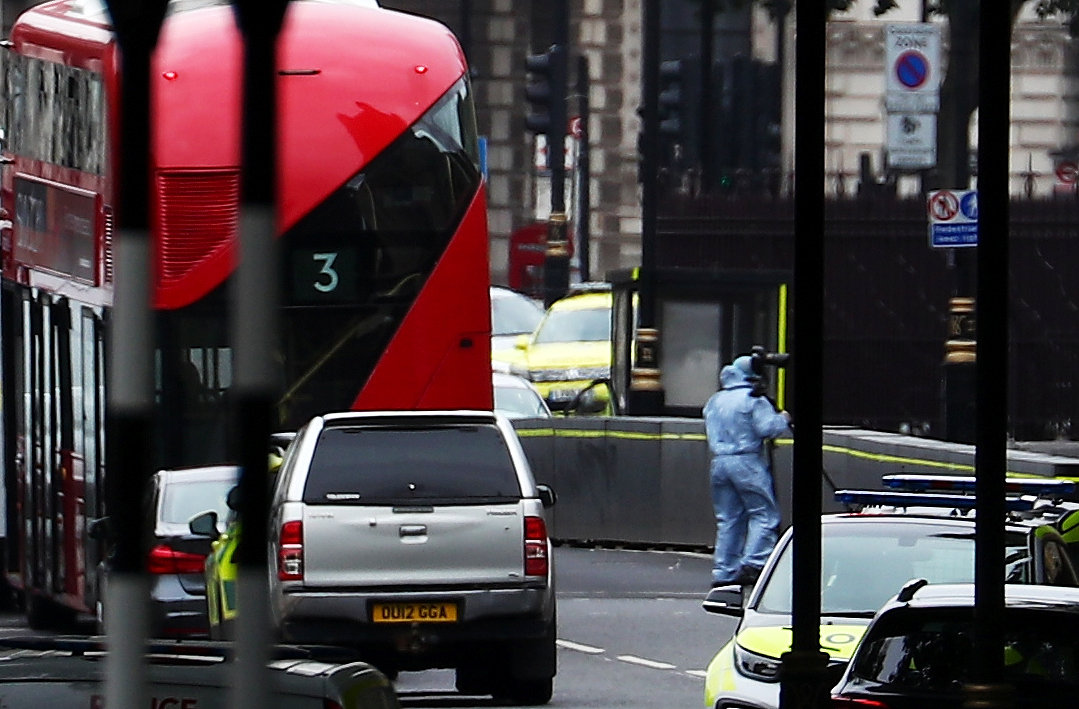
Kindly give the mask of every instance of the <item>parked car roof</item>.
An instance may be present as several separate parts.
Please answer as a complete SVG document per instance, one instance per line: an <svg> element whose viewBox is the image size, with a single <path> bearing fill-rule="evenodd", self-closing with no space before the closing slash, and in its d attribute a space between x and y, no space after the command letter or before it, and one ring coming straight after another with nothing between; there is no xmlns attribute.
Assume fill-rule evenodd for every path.
<svg viewBox="0 0 1079 709"><path fill-rule="evenodd" d="M551 411L543 397L532 383L517 375L505 372L493 371L492 376L495 411L511 419L526 418L544 418L552 416Z"/></svg>

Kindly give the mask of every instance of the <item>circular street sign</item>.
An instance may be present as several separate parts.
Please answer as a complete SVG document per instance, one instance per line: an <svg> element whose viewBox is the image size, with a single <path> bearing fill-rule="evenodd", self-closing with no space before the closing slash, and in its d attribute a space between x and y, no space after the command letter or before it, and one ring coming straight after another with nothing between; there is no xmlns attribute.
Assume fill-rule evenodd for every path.
<svg viewBox="0 0 1079 709"><path fill-rule="evenodd" d="M977 221L978 217L978 191L970 191L963 195L959 202L960 209L964 216L968 219Z"/></svg>
<svg viewBox="0 0 1079 709"><path fill-rule="evenodd" d="M1073 161L1062 161L1057 166L1055 170L1056 175L1059 181L1063 183L1070 184L1075 183L1079 175L1079 164Z"/></svg>
<svg viewBox="0 0 1079 709"><path fill-rule="evenodd" d="M894 63L895 74L900 84L909 89L917 89L924 85L928 79L929 73L929 61L921 52L910 50L899 55Z"/></svg>
<svg viewBox="0 0 1079 709"><path fill-rule="evenodd" d="M959 202L955 194L946 190L942 190L932 195L928 204L930 216L937 221L949 221L955 217L959 210Z"/></svg>
<svg viewBox="0 0 1079 709"><path fill-rule="evenodd" d="M582 136L582 120L580 116L575 116L570 118L569 125L569 134L574 138L579 140Z"/></svg>

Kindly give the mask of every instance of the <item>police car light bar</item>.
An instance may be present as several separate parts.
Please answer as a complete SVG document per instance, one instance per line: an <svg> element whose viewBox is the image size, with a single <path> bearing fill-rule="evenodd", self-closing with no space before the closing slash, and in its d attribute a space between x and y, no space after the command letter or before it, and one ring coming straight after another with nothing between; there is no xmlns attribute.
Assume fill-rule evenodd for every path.
<svg viewBox="0 0 1079 709"><path fill-rule="evenodd" d="M969 495L924 493L860 490L836 490L835 495L836 501L845 504L902 507L914 507L918 506L972 509L976 506L977 497ZM1036 501L1035 497L1005 497L1005 507L1007 511L1024 511L1033 509Z"/></svg>
<svg viewBox="0 0 1079 709"><path fill-rule="evenodd" d="M885 486L893 489L918 491L933 490L970 492L975 490L976 478L971 476L926 475L917 474L892 474L882 476L882 482ZM1005 482L1005 492L1035 495L1065 495L1075 492L1075 482L1070 480L1009 478Z"/></svg>

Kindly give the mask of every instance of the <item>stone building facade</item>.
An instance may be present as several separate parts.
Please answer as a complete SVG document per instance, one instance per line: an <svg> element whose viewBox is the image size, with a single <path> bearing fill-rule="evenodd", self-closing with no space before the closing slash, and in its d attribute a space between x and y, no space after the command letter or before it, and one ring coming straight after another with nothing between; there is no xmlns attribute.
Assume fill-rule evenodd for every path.
<svg viewBox="0 0 1079 709"><path fill-rule="evenodd" d="M525 56L543 51L552 43L551 7L546 3L509 0L388 0L382 5L437 18L460 36L473 69L480 133L488 139L489 211L492 279L496 282L507 283L510 235L516 229L544 218L549 208L549 191L544 174L536 168L534 137L525 129ZM591 170L591 264L593 276L602 278L607 270L639 263L640 214L637 179L637 141L641 69L641 0L571 0L571 42L574 54L588 57L591 119L589 123ZM570 93L575 80L575 63L571 58ZM575 115L575 102L570 101L569 115ZM467 31L461 30L470 17Z"/></svg>
<svg viewBox="0 0 1079 709"><path fill-rule="evenodd" d="M381 0L383 6L432 17L446 24L461 40L473 68L480 132L488 141L489 203L492 279L507 283L510 235L518 228L544 218L549 207L549 186L536 165L534 137L525 129L525 55L545 51L553 35L551 4L540 0ZM641 230L637 146L641 92L642 0L569 0L571 18L570 41L574 55L584 54L589 62L591 118L588 128L591 152L590 248L592 277L601 278L610 270L639 266ZM1012 193L1045 196L1075 193L1074 184L1060 181L1056 168L1063 162L1079 162L1079 51L1059 22L1037 20L1029 2L1013 35ZM830 24L827 86L826 168L829 189L854 195L858 188L860 155L869 154L875 173L881 178L885 134L883 103L884 65L883 27L886 23L918 21L921 0L900 0L898 9L880 18L872 16L870 0L861 0L850 13L834 16ZM783 171L793 167L793 14L779 42L776 28L760 9L736 16L716 15L716 58L747 52L764 63L784 61ZM696 0L663 0L664 11L682 27L665 27L663 53L677 52L690 40ZM36 0L0 0L4 33L21 10ZM899 193L914 194L922 187L917 177L899 177Z"/></svg>
<svg viewBox="0 0 1079 709"><path fill-rule="evenodd" d="M544 215L544 179L534 167L532 138L524 128L524 55L545 50L551 36L548 3L499 0L386 0L383 5L437 17L468 40L466 49L474 66L481 134L488 136L492 278L505 283L510 233ZM639 266L641 225L637 164L638 107L641 99L642 0L570 0L572 49L589 57L591 85L591 272L601 279L609 270ZM1079 161L1078 48L1059 21L1040 21L1028 6L1013 33L1011 190L1017 196L1045 197L1075 193L1074 184L1059 180L1056 169L1064 160ZM849 195L857 194L861 156L868 154L875 179L884 180L886 126L883 100L885 60L884 27L886 23L918 21L921 4L914 0L901 0L900 8L880 18L872 16L870 1L857 3L851 12L834 16L830 22L826 87L826 165L828 190ZM722 29L726 38L717 35L716 55L722 55L736 33L745 33L754 59L776 62L776 28L763 12L757 11ZM793 14L784 32L784 171L793 167ZM894 175L899 194L917 194L922 184L917 174ZM469 31L461 33L465 9L470 13ZM971 126L971 145L977 141L976 117ZM945 25L942 54L946 61L948 41Z"/></svg>
<svg viewBox="0 0 1079 709"><path fill-rule="evenodd" d="M1079 53L1079 45L1059 22L1040 20L1028 9L1014 29L1012 43L1012 72L1010 192L1017 197L1045 198L1075 193L1074 184L1059 180L1056 169L1063 161L1079 161L1079 97L1076 93ZM884 180L886 131L883 98L885 79L884 25L890 22L915 21L912 17L888 15L880 19L845 17L831 21L828 31L826 162L829 189L851 193L857 188L860 155L869 154L876 178ZM919 179L909 173L896 176L899 194L916 194L921 187ZM977 153L977 112L969 128L972 158ZM948 28L943 25L942 71L947 71ZM954 185L958 188L976 187L976 178L971 185Z"/></svg>

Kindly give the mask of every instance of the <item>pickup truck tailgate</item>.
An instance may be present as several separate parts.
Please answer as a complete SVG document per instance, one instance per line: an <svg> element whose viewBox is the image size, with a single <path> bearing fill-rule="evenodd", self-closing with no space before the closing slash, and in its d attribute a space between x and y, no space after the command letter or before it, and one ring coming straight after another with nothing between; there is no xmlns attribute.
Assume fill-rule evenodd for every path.
<svg viewBox="0 0 1079 709"><path fill-rule="evenodd" d="M425 584L513 584L524 579L523 516L519 503L475 505L438 505L422 507L364 506L307 506L304 515L304 585L310 587L421 586Z"/></svg>

